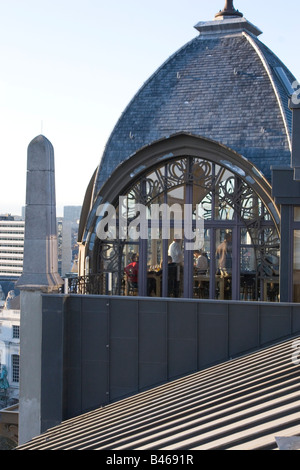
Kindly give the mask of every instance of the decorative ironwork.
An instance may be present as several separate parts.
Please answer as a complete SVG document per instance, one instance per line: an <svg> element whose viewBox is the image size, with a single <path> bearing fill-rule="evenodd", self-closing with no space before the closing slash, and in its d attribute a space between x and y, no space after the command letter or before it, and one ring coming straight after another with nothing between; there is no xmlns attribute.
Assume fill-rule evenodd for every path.
<svg viewBox="0 0 300 470"><path fill-rule="evenodd" d="M98 295L103 294L103 287L104 273L99 274L91 274L86 276L82 276L74 277L68 279L68 294Z"/></svg>
<svg viewBox="0 0 300 470"><path fill-rule="evenodd" d="M242 288L247 287L248 296L252 299L266 296L270 297L270 287L262 284L266 278L278 279L278 257L280 241L277 228L271 216L269 209L253 188L244 178L238 167L228 167L200 158L183 156L164 163L147 174L142 175L132 186L126 195L127 205L117 210L123 213L126 208L128 225L137 218L136 204L142 204L149 207L154 203L176 200L175 189L184 188L179 198L180 204L193 204L194 217L196 212L196 206L201 205L206 227L212 232L220 229L224 232L228 231L240 234L236 241L235 253L240 253L236 259L234 269L240 276L240 281ZM103 294L110 292L119 295L124 294L124 262L126 255L125 246L130 244L130 235L126 240L98 241L97 256L97 270L101 273L96 281L84 278L76 280L76 289L84 292L99 293ZM238 258L249 249L253 250L251 263L252 269L250 277L250 269L243 271L244 265ZM245 246L240 242L241 230L245 230L248 235L248 241ZM210 244L210 252L211 258L214 263L216 247ZM146 268L147 262L145 253L142 265ZM211 265L211 277L216 273ZM150 231L148 243L151 239Z"/></svg>

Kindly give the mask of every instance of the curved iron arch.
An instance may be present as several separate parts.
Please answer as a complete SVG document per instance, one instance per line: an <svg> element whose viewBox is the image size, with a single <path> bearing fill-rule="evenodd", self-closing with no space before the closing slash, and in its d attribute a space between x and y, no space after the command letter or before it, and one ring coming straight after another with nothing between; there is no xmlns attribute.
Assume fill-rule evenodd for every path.
<svg viewBox="0 0 300 470"><path fill-rule="evenodd" d="M98 264L105 250L105 241L97 239L97 224L101 219L97 214L98 207L102 204L110 204L117 208L119 201L119 196L127 196L135 185L138 193L138 185L142 187L144 182L151 178L151 174L159 172L164 168L169 168L165 176L170 174L170 179L164 187L164 191L189 183L206 187L212 186L209 173L206 167L212 166L224 173L227 169L229 174L247 190L239 194L241 198L237 202L238 192L224 196L224 201L234 208L242 205L243 196L251 195L255 195L259 198L266 210L262 212L269 214L271 224L277 235L278 244L280 241L280 213L272 198L271 185L255 166L241 155L231 149L212 140L185 133L180 133L161 140L142 148L121 164L115 170L94 199L92 209L86 218L85 229L82 245L86 246L81 250L82 255L88 257L90 273L100 273ZM110 272L117 272L113 268L122 249L123 240L116 239L113 245L109 243L110 259L106 260L110 265ZM260 227L261 215L258 220L249 218L246 228L252 238ZM264 246L253 242L254 248L264 251ZM176 178L176 163L181 172L180 177ZM196 161L199 167L195 173L191 170ZM145 193L143 189L139 194L144 198ZM140 203L147 202L143 198ZM214 226L213 220L210 227ZM247 201L245 207L247 213ZM120 270L120 262L117 269Z"/></svg>
<svg viewBox="0 0 300 470"><path fill-rule="evenodd" d="M201 158L223 166L227 168L247 183L256 193L262 200L268 208L279 234L280 218L280 213L272 198L271 189L271 185L258 169L248 160L238 153L224 145L212 140L191 134L185 133L178 133L164 139L154 142L139 150L117 167L111 176L102 187L92 202L92 208L89 215L86 219L85 229L82 233L82 242L87 243L92 232L94 231L97 220L96 212L99 204L106 202L114 205L122 191L124 194L135 180L156 166L163 163L182 156L189 156Z"/></svg>

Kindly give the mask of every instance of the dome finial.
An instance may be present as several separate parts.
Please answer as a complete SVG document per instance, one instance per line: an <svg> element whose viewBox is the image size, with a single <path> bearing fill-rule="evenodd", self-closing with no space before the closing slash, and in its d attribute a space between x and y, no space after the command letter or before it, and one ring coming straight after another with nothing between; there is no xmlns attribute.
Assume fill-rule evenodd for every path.
<svg viewBox="0 0 300 470"><path fill-rule="evenodd" d="M225 5L223 11L221 11L215 15L216 19L217 17L226 16L233 16L244 17L242 16L244 15L234 8L233 4L233 0L226 0Z"/></svg>

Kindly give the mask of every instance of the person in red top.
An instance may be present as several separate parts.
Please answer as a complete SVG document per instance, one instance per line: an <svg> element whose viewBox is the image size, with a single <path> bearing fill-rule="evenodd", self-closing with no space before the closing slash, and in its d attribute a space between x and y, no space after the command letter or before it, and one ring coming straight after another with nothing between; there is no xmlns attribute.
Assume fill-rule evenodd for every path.
<svg viewBox="0 0 300 470"><path fill-rule="evenodd" d="M138 286L138 267L139 263L138 260L138 256L137 254L133 254L131 259L131 263L127 266L126 266L124 270L127 276L128 280L128 281L133 288L137 288Z"/></svg>

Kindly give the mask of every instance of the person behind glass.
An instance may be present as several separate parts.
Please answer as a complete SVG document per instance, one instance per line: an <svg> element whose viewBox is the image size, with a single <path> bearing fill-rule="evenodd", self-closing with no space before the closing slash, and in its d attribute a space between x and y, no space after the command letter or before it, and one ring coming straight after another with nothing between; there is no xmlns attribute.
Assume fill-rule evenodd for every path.
<svg viewBox="0 0 300 470"><path fill-rule="evenodd" d="M194 263L197 273L200 274L206 274L206 273L208 269L208 260L206 254L202 251L204 250L198 250L200 251L196 251L195 256L196 254L195 265Z"/></svg>
<svg viewBox="0 0 300 470"><path fill-rule="evenodd" d="M175 287L176 282L177 272L177 264L172 262L172 257L168 256L167 260L168 274L168 295L170 295L170 293L174 293L175 290L176 292L176 285ZM152 277L147 280L147 295L150 296L154 293L154 295L157 295L156 288L156 283L155 279ZM160 278L160 279L162 283L162 277L164 266L163 259L160 264L160 268L159 269L155 274L156 276Z"/></svg>
<svg viewBox="0 0 300 470"><path fill-rule="evenodd" d="M179 264L175 262L173 262L172 256L169 255L168 258L168 296L178 297L179 295L179 283L178 276Z"/></svg>
<svg viewBox="0 0 300 470"><path fill-rule="evenodd" d="M181 242L181 238L178 236L174 236L174 239L172 243L171 243L169 247L168 254L172 258L172 262L178 264L182 264L183 260L183 256Z"/></svg>
<svg viewBox="0 0 300 470"><path fill-rule="evenodd" d="M183 257L182 246L182 241L179 235L175 235L172 243L170 244L168 252L169 257L172 259L172 263L168 263L168 286L169 296L179 297L180 283L180 278L182 274Z"/></svg>
<svg viewBox="0 0 300 470"><path fill-rule="evenodd" d="M137 288L138 286L138 266L139 264L138 255L134 253L131 258L131 263L126 266L124 270L127 276L128 282L131 288Z"/></svg>
<svg viewBox="0 0 300 470"><path fill-rule="evenodd" d="M216 253L217 258L218 262L218 267L220 271L220 274L227 275L232 272L232 234L230 233L226 233L225 236L224 240L218 247Z"/></svg>

